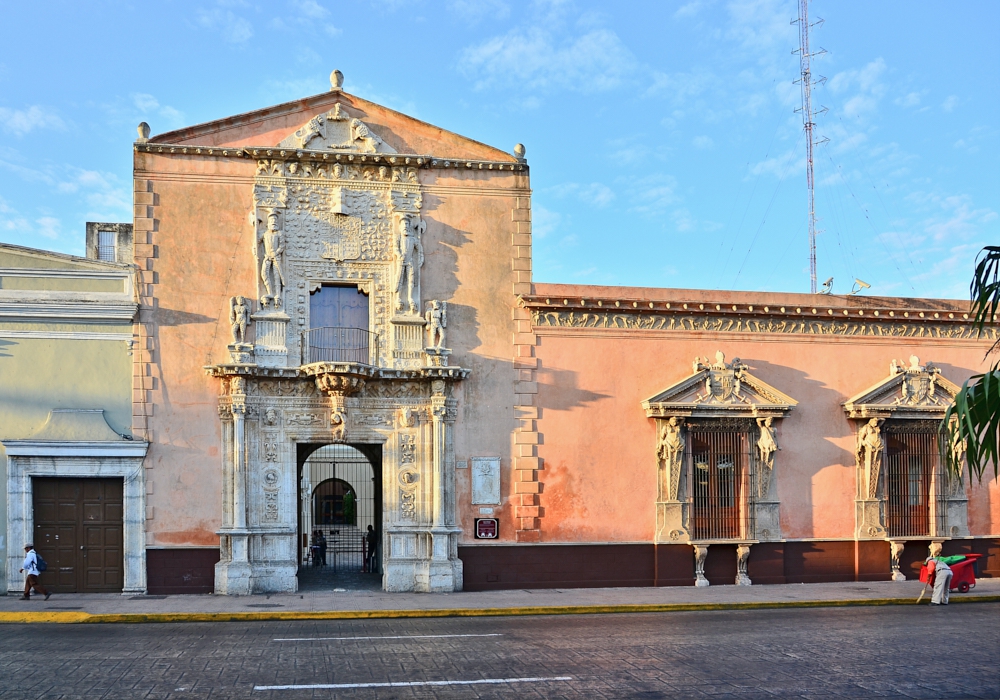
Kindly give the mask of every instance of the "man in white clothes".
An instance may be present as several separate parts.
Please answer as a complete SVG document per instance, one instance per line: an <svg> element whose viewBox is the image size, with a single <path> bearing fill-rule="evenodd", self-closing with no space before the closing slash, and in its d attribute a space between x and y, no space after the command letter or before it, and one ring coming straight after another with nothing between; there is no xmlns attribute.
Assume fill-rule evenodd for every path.
<svg viewBox="0 0 1000 700"><path fill-rule="evenodd" d="M22 567L19 571L26 574L24 593L20 600L30 600L30 593L33 588L36 593L44 595L44 599L48 600L51 594L40 584L38 578L40 574L38 566L38 557L35 551L32 543L27 543L24 548L25 550L25 558L23 562Z"/></svg>
<svg viewBox="0 0 1000 700"><path fill-rule="evenodd" d="M947 605L949 602L950 585L953 573L950 567L938 556L930 556L925 564L933 578L933 594L931 600L931 605Z"/></svg>

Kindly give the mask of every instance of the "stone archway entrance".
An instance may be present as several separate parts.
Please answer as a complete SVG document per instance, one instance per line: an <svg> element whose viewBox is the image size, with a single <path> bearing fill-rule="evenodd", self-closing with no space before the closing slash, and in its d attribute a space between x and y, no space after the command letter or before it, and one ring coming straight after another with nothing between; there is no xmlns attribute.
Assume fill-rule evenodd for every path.
<svg viewBox="0 0 1000 700"><path fill-rule="evenodd" d="M381 445L322 444L302 444L298 445L298 590L363 589L380 589L382 585L381 542L383 506L381 468ZM370 525L376 533L374 558L368 557L370 546L366 534Z"/></svg>

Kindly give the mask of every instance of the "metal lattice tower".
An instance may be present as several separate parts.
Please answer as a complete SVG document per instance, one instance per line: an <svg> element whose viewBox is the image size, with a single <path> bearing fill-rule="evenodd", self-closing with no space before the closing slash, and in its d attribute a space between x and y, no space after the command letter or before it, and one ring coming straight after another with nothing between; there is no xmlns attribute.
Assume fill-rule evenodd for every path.
<svg viewBox="0 0 1000 700"><path fill-rule="evenodd" d="M800 83L802 104L801 110L806 140L807 161L808 213L808 226L810 269L810 290L814 295L817 291L816 234L815 200L814 195L814 166L813 159L814 137L813 129L815 125L813 119L815 115L811 105L811 88L813 84L810 63L811 55L809 47L809 39L808 0L798 0L798 17L800 48L799 46L801 76L798 82Z"/></svg>

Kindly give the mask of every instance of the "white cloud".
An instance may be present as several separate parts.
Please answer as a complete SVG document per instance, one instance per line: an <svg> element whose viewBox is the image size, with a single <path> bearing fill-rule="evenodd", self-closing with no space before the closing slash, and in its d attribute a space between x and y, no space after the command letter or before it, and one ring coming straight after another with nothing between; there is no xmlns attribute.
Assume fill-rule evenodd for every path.
<svg viewBox="0 0 1000 700"><path fill-rule="evenodd" d="M47 129L64 130L66 126L62 119L54 113L36 105L23 110L4 108L0 107L0 128L19 137L31 132L36 129Z"/></svg>
<svg viewBox="0 0 1000 700"><path fill-rule="evenodd" d="M877 58L862 68L845 71L836 74L828 83L830 90L834 94L851 92L855 93L847 97L839 111L844 116L856 119L865 117L874 112L880 99L884 95L886 87L881 78L888 68L882 58Z"/></svg>
<svg viewBox="0 0 1000 700"><path fill-rule="evenodd" d="M922 96L920 92L914 92L909 93L894 100L894 103L905 108L910 108L919 106Z"/></svg>
<svg viewBox="0 0 1000 700"><path fill-rule="evenodd" d="M322 19L330 15L330 11L314 0L293 0L291 4L298 9L303 16L315 19Z"/></svg>
<svg viewBox="0 0 1000 700"><path fill-rule="evenodd" d="M634 181L629 187L632 194L633 205L629 210L638 213L648 215L652 214L661 215L668 206L677 202L678 198L675 192L677 184L674 177L667 175L654 175Z"/></svg>
<svg viewBox="0 0 1000 700"><path fill-rule="evenodd" d="M459 71L475 81L476 90L499 85L521 89L545 91L564 89L586 94L614 89L622 84L636 68L635 58L614 32L606 29L596 29L579 36L558 40L549 31L537 27L517 29L462 50L459 61Z"/></svg>
<svg viewBox="0 0 1000 700"><path fill-rule="evenodd" d="M946 112L952 112L955 107L958 103L958 97L954 95L949 95L942 104L942 109Z"/></svg>
<svg viewBox="0 0 1000 700"><path fill-rule="evenodd" d="M554 232L559 226L563 216L557 212L552 211L536 203L533 203L532 212L532 230L533 236L540 238L544 238Z"/></svg>
<svg viewBox="0 0 1000 700"><path fill-rule="evenodd" d="M239 44L245 43L254 36L252 24L246 19L237 15L230 10L216 7L210 10L198 10L196 16L198 24L207 29L216 30L224 40L230 43Z"/></svg>
<svg viewBox="0 0 1000 700"><path fill-rule="evenodd" d="M44 216L36 219L37 228L34 230L37 234L50 239L58 239L60 235L61 222L57 218L49 216Z"/></svg>
<svg viewBox="0 0 1000 700"><path fill-rule="evenodd" d="M170 106L161 104L155 96L145 93L132 93L130 97L133 105L141 118L150 120L154 117L160 117L168 128L178 128L184 125L185 117L182 112ZM163 131L167 129L157 127L157 131Z"/></svg>
<svg viewBox="0 0 1000 700"><path fill-rule="evenodd" d="M702 0L694 0L683 5L674 12L674 17L678 19L692 17L698 14L698 12L707 4Z"/></svg>
<svg viewBox="0 0 1000 700"><path fill-rule="evenodd" d="M794 11L788 3L781 0L734 0L728 4L730 23L726 33L727 38L746 50L764 55L777 55L774 49L779 47L793 46L797 44L795 37L798 29L789 23L790 13Z"/></svg>
<svg viewBox="0 0 1000 700"><path fill-rule="evenodd" d="M449 8L468 22L474 24L484 20L497 20L506 19L510 13L510 6L503 0L453 0L449 4Z"/></svg>
<svg viewBox="0 0 1000 700"><path fill-rule="evenodd" d="M701 135L696 137L692 140L692 144L695 148L702 149L706 149L710 148L715 144L712 138L706 135Z"/></svg>
<svg viewBox="0 0 1000 700"><path fill-rule="evenodd" d="M602 208L611 203L616 196L613 190L601 183L582 184L578 183L565 183L547 189L545 193L551 193L558 197L574 196L583 202Z"/></svg>
<svg viewBox="0 0 1000 700"><path fill-rule="evenodd" d="M694 72L665 73L657 71L652 72L652 83L646 90L646 96L667 96L676 104L680 105L691 99L699 96L708 91L710 87L718 83L716 76L708 70L699 67Z"/></svg>

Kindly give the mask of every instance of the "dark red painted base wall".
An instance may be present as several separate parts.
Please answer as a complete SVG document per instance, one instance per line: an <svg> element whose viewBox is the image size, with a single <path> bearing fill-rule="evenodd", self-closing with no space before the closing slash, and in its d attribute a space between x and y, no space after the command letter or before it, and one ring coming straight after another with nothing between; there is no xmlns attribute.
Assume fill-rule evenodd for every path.
<svg viewBox="0 0 1000 700"><path fill-rule="evenodd" d="M147 549L147 592L152 595L210 593L214 591L214 568L220 557L219 549L179 549Z"/></svg>
<svg viewBox="0 0 1000 700"><path fill-rule="evenodd" d="M598 545L467 545L459 547L459 556L464 562L464 589L470 591L522 588L664 586L689 586L694 584L693 550L690 545L616 544ZM806 583L890 580L890 547L887 541L823 541L813 542L760 543L752 546L748 566L748 574L754 584ZM944 554L983 553L978 568L980 577L1000 577L1000 539L951 540L944 545ZM704 572L712 585L734 584L736 574L736 546L731 544L710 545ZM927 553L927 541L915 541L906 545L901 560L901 570L910 578L917 579L920 565Z"/></svg>

